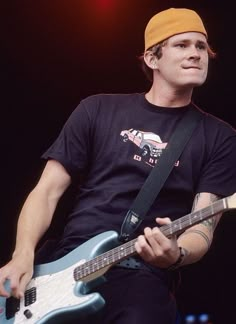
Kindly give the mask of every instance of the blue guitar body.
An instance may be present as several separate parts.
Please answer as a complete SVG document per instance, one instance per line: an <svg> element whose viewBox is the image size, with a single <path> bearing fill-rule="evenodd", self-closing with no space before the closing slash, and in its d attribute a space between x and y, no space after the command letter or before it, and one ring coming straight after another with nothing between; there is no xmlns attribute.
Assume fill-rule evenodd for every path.
<svg viewBox="0 0 236 324"><path fill-rule="evenodd" d="M12 297L8 298L0 297L0 324L14 324L27 323L31 324L56 323L67 323L69 320L82 318L89 314L96 312L104 306L105 302L100 293L88 293L94 286L104 279L102 275L109 269L111 265L102 265L101 269L94 270L94 264L92 270L88 273L87 268L92 266L90 260L95 260L96 267L96 257L108 250L118 245L118 234L112 230L98 235L88 241L72 251L65 256L53 262L35 266L34 274L26 289L25 296L17 303L15 298ZM83 271L82 280L75 279L74 270L77 269ZM7 282L6 287L10 285Z"/></svg>
<svg viewBox="0 0 236 324"><path fill-rule="evenodd" d="M136 254L135 244L136 238L123 244L119 244L118 233L114 231L109 231L96 236L56 261L49 263L40 265L35 267L33 276L26 288L25 295L21 300L17 300L13 297L7 298L0 297L0 324L21 324L68 323L68 321L75 319L77 323L83 318L97 311L103 307L105 302L101 295L90 290L101 281L104 281L103 274L112 266L132 255ZM161 226L160 229L165 236L170 237L178 234L190 227L221 212L232 209L236 209L236 193L217 201L209 206L184 216L168 224ZM9 282L6 282L6 289L9 288Z"/></svg>

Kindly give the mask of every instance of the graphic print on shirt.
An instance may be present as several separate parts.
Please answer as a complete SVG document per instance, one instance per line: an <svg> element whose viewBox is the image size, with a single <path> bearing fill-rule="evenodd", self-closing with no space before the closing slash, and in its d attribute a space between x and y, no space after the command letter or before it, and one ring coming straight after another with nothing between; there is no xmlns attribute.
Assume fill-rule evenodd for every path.
<svg viewBox="0 0 236 324"><path fill-rule="evenodd" d="M149 132L145 132L131 128L132 129L121 131L120 135L124 143L125 142L130 141L137 145L138 149L137 154L135 154L133 158L138 161L143 161L147 164L153 167L157 162L163 151L168 143L167 142L163 143L159 135L154 134L156 133ZM178 162L174 165L178 166Z"/></svg>

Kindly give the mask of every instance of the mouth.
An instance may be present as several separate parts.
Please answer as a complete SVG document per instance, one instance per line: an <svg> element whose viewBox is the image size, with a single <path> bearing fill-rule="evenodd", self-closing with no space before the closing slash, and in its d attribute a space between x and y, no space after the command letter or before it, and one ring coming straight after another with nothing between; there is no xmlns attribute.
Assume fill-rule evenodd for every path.
<svg viewBox="0 0 236 324"><path fill-rule="evenodd" d="M195 69L200 70L200 67L196 66L186 66L188 67L184 67L182 68L187 70L190 69Z"/></svg>

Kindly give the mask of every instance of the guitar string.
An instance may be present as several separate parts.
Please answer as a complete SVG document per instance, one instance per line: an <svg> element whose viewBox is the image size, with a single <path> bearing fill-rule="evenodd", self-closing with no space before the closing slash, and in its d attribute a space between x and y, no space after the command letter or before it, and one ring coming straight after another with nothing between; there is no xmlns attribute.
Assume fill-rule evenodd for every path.
<svg viewBox="0 0 236 324"><path fill-rule="evenodd" d="M134 244L136 240L135 239L102 254L98 256L93 259L86 262L80 266L76 267L74 270L74 276L76 280L80 279L84 276L86 276L95 272L100 269L110 265L123 259L132 254L135 253ZM218 212L218 210L222 210L221 206L224 200L220 200L216 202L215 201L214 206L209 206L203 209L187 215L175 221L170 224L164 225L163 228L160 228L163 234L168 235L173 233L173 229L174 227L174 233L176 233L183 228L182 227L186 228L186 224L191 225L200 221L198 220L205 219L208 215L210 217L214 214ZM213 214L209 215L209 210L211 209L215 209ZM179 227L179 230L176 230L175 227ZM190 219L194 219L191 223Z"/></svg>
<svg viewBox="0 0 236 324"><path fill-rule="evenodd" d="M160 228L164 235L172 234L173 227L179 226L180 231L182 228L182 226L184 230L187 226L186 224L190 225L191 226L197 223L202 220L206 219L208 216L211 217L215 214L224 209L223 206L223 199L216 202L210 206L208 206L202 209L189 214L182 217L181 218L174 221L170 224L164 225L163 228ZM211 210L211 214L209 214L209 210ZM177 230L174 232L176 233L179 231Z"/></svg>

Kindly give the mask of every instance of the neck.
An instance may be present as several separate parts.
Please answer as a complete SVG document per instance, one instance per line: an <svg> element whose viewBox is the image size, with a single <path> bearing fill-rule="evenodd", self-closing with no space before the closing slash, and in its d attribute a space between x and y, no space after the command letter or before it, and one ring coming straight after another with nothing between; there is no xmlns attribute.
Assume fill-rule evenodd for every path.
<svg viewBox="0 0 236 324"><path fill-rule="evenodd" d="M186 106L191 102L192 95L193 89L176 89L157 86L153 84L151 88L146 94L146 98L150 103L161 107L176 108Z"/></svg>

